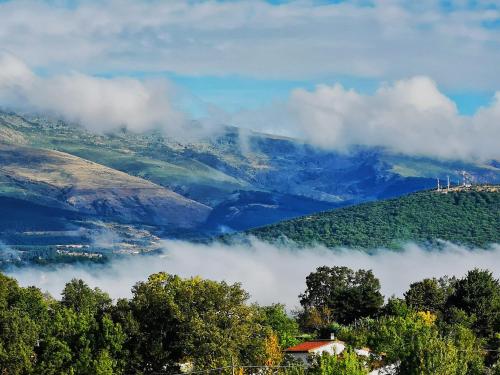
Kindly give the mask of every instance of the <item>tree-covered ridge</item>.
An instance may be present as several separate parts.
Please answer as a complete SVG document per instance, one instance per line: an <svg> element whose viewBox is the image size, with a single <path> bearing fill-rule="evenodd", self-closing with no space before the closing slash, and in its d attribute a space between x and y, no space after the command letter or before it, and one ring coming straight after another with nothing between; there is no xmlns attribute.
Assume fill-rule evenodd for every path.
<svg viewBox="0 0 500 375"><path fill-rule="evenodd" d="M381 247L397 248L403 243L411 241L421 243L432 243L438 240L444 240L464 245L485 247L489 244L500 242L500 191L487 191L465 190L446 193L431 191L421 192L398 198L353 206L303 217L256 229L248 232L266 241L273 241L285 237L302 245L319 243L332 248L341 246L365 249Z"/></svg>

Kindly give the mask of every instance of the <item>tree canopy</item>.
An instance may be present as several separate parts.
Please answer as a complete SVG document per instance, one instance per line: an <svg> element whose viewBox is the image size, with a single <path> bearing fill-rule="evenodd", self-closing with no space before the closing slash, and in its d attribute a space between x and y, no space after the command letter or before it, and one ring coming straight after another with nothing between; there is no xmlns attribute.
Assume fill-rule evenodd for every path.
<svg viewBox="0 0 500 375"><path fill-rule="evenodd" d="M383 304L383 297L380 291L380 282L373 274L371 270L362 270L354 271L346 267L328 267L324 266L319 268L307 276L306 281L306 289L304 293L300 295L300 302L306 313L316 311L329 311L333 320L343 324L350 323L359 318L375 315Z"/></svg>
<svg viewBox="0 0 500 375"><path fill-rule="evenodd" d="M446 194L431 192L420 192L393 199L372 202L324 212L282 222L248 231L252 235L264 240L273 242L281 238L289 239L300 245L310 245L321 244L331 248L346 247L363 249L388 248L398 248L410 241L424 245L436 244L440 239L467 246L488 247L489 243L500 243L500 192L459 191Z"/></svg>
<svg viewBox="0 0 500 375"><path fill-rule="evenodd" d="M454 280L431 278L433 279L426 279L411 284L409 290L404 294L406 303L412 308L418 311L429 311L436 313L443 309L449 295L453 292Z"/></svg>
<svg viewBox="0 0 500 375"><path fill-rule="evenodd" d="M221 374L238 373L252 373L247 366L261 366L259 371L269 371L270 366L287 366L273 369L274 373L286 375L327 374L361 375L381 366L391 366L399 374L473 375L498 373L500 342L499 282L490 271L474 269L462 278L427 279L411 284L404 299L391 297L384 306L379 283L371 271L324 266L311 273L306 280L306 291L300 296L303 310L296 319L280 304L265 306L250 303L248 293L238 284L231 284L193 277L187 279L165 273L157 273L132 287L132 298L113 301L103 290L90 288L83 280L72 280L66 284L59 301L33 287L20 287L15 280L0 274L0 374L10 375L55 374L75 375L148 374L177 373L182 370L208 371L222 367ZM348 348L339 356L325 354L314 358L307 369L290 358L283 349L307 339L305 329L311 338L319 338L326 332L335 332ZM374 354L367 357L359 356L354 349L369 346Z"/></svg>

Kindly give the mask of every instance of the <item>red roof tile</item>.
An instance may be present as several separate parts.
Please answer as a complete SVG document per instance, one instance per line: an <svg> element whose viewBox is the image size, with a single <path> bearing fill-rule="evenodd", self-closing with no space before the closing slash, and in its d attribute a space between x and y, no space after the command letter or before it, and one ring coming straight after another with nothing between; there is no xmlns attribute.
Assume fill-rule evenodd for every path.
<svg viewBox="0 0 500 375"><path fill-rule="evenodd" d="M315 349L328 345L334 342L335 341L325 340L320 340L318 341L312 341L304 342L295 346L290 347L285 350L287 352L308 352Z"/></svg>

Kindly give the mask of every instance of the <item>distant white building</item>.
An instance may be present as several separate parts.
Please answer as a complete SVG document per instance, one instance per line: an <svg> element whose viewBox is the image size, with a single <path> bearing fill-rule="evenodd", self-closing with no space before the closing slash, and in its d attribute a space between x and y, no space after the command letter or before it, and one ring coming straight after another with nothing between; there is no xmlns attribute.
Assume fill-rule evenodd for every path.
<svg viewBox="0 0 500 375"><path fill-rule="evenodd" d="M294 358L300 360L305 364L309 364L308 360L310 356L316 355L320 355L323 353L327 353L331 355L337 355L341 353L345 350L345 343L341 341L337 340L316 340L314 341L308 341L291 347L285 350L285 353L289 354Z"/></svg>

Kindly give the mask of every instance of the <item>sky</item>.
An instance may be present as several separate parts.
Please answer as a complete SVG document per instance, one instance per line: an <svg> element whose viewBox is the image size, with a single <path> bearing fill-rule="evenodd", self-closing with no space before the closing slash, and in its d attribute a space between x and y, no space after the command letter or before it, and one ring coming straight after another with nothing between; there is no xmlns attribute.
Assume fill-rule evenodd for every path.
<svg viewBox="0 0 500 375"><path fill-rule="evenodd" d="M0 106L47 112L78 122L94 130L106 130L124 125L137 132L162 127L168 134L182 134L191 119L202 120L208 129L215 124L228 123L261 131L303 138L320 147L345 149L355 144L384 146L396 151L451 158L498 159L500 151L493 139L500 135L500 74L500 8L497 0L423 0L416 2L400 0L323 0L271 1L249 0L204 1L62 0L40 1L0 1Z"/></svg>

